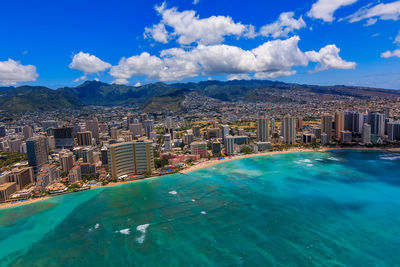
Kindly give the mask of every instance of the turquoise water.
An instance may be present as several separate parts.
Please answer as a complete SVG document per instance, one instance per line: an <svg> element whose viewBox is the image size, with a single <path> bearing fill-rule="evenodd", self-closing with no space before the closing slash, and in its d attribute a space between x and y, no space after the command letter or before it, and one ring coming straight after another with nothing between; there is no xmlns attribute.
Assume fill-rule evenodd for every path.
<svg viewBox="0 0 400 267"><path fill-rule="evenodd" d="M255 266L400 266L400 153L348 151L338 150L323 153L318 152L296 153L257 157L232 161L188 174L178 174L111 187L76 193L14 208L0 210L0 266L176 266L238 265Z"/></svg>

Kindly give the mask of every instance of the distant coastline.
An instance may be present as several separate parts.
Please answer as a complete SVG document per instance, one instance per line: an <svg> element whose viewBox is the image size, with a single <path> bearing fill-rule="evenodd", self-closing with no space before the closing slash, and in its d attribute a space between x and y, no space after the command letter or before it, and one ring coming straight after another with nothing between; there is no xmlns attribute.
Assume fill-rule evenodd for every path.
<svg viewBox="0 0 400 267"><path fill-rule="evenodd" d="M282 154L295 153L314 152L325 152L335 150L360 150L377 151L400 152L400 148L367 148L361 147L347 148L339 147L337 148L321 148L317 149L299 148L294 148L282 151L273 151L261 153L244 155L229 157L225 157L219 160L217 159L207 160L194 165L188 167L178 172L179 173L184 174L196 171L213 166L221 164L227 162L242 159L255 157ZM45 196L47 197L34 198L24 201L20 201L5 203L0 203L0 209L11 208L34 203L51 198L53 196ZM134 180L119 182L111 182L106 185L102 186L97 186L90 188L92 189L104 187L111 187L139 181L144 180L143 178L139 180ZM162 176L152 176L144 179L149 179L159 178Z"/></svg>

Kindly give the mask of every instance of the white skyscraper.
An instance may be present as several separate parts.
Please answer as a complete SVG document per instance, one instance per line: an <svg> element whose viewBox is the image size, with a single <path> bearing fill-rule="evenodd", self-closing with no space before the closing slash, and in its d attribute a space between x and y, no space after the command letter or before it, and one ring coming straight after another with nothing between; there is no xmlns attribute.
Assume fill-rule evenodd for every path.
<svg viewBox="0 0 400 267"><path fill-rule="evenodd" d="M296 119L293 117L289 115L286 115L283 120L284 130L284 143L289 144L293 144L295 143L296 133Z"/></svg>
<svg viewBox="0 0 400 267"><path fill-rule="evenodd" d="M227 155L233 155L234 153L234 137L230 135L229 135L225 137L225 151Z"/></svg>
<svg viewBox="0 0 400 267"><path fill-rule="evenodd" d="M368 144L371 143L371 125L365 123L362 128L362 141L364 144Z"/></svg>

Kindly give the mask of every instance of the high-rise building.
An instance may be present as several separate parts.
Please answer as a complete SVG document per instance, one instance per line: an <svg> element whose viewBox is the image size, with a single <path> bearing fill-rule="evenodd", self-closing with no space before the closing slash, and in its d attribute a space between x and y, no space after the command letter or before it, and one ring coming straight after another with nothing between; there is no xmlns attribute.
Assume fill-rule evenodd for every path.
<svg viewBox="0 0 400 267"><path fill-rule="evenodd" d="M322 133L325 133L327 136L328 143L332 138L332 116L327 114L323 114L325 115L322 115L321 126Z"/></svg>
<svg viewBox="0 0 400 267"><path fill-rule="evenodd" d="M229 126L227 125L221 125L221 135L223 143L225 143L225 136L229 135Z"/></svg>
<svg viewBox="0 0 400 267"><path fill-rule="evenodd" d="M212 153L215 157L215 155L220 155L221 153L221 148L222 146L220 142L213 142L212 145Z"/></svg>
<svg viewBox="0 0 400 267"><path fill-rule="evenodd" d="M51 128L53 129L58 128L58 122L53 120L47 120L49 121L44 121L41 123L44 131L46 131Z"/></svg>
<svg viewBox="0 0 400 267"><path fill-rule="evenodd" d="M101 150L101 157L102 165L108 165L108 158L107 153L108 155L107 148L108 147L103 147Z"/></svg>
<svg viewBox="0 0 400 267"><path fill-rule="evenodd" d="M94 153L92 148L88 147L87 147L82 150L82 158L84 163L92 163L96 162L94 160Z"/></svg>
<svg viewBox="0 0 400 267"><path fill-rule="evenodd" d="M66 150L60 152L60 160L61 164L62 172L68 174L69 172L73 167L73 158L74 156L72 152Z"/></svg>
<svg viewBox="0 0 400 267"><path fill-rule="evenodd" d="M226 138L225 151L227 155L232 155L234 154L237 147L241 145L248 144L248 137L246 136L235 136L227 135Z"/></svg>
<svg viewBox="0 0 400 267"><path fill-rule="evenodd" d="M0 138L3 137L7 136L6 135L6 129L5 125L0 125Z"/></svg>
<svg viewBox="0 0 400 267"><path fill-rule="evenodd" d="M394 121L396 122L392 122L388 123L388 136L389 140L394 141L400 141L400 121Z"/></svg>
<svg viewBox="0 0 400 267"><path fill-rule="evenodd" d="M321 128L317 127L313 127L312 129L312 133L313 133L316 139L321 139Z"/></svg>
<svg viewBox="0 0 400 267"><path fill-rule="evenodd" d="M167 116L165 122L165 131L164 133L166 134L170 134L172 139L174 139L173 130L173 123L172 118L171 116Z"/></svg>
<svg viewBox="0 0 400 267"><path fill-rule="evenodd" d="M343 111L344 129L344 130L352 132L353 134L357 134L362 132L362 128L363 114L361 113L356 112L352 111L345 111L344 113ZM360 126L361 124L361 128Z"/></svg>
<svg viewBox="0 0 400 267"><path fill-rule="evenodd" d="M132 114L128 114L127 117L127 125L129 129L131 125L136 123L138 123L134 121L136 120L135 118Z"/></svg>
<svg viewBox="0 0 400 267"><path fill-rule="evenodd" d="M237 135L238 134L240 136L244 136L245 135L245 131L243 127L238 127Z"/></svg>
<svg viewBox="0 0 400 267"><path fill-rule="evenodd" d="M195 126L194 125L192 129L193 131L193 135L196 137L200 137L201 133L200 132L200 126L196 125Z"/></svg>
<svg viewBox="0 0 400 267"><path fill-rule="evenodd" d="M93 178L96 176L96 164L92 163L82 163L80 164L79 164L81 171L81 175L82 177Z"/></svg>
<svg viewBox="0 0 400 267"><path fill-rule="evenodd" d="M341 131L340 135L340 139L341 143L348 144L352 142L352 133L351 131L343 130L345 131Z"/></svg>
<svg viewBox="0 0 400 267"><path fill-rule="evenodd" d="M149 117L147 113L143 113L141 114L140 115L140 122L142 122L142 123L147 120L149 120Z"/></svg>
<svg viewBox="0 0 400 267"><path fill-rule="evenodd" d="M297 117L296 120L296 132L300 132L302 130L303 126L303 118L301 117Z"/></svg>
<svg viewBox="0 0 400 267"><path fill-rule="evenodd" d="M257 120L257 140L260 142L268 142L269 140L269 131L268 122L268 118L264 116L259 116Z"/></svg>
<svg viewBox="0 0 400 267"><path fill-rule="evenodd" d="M43 164L47 163L48 159L49 151L48 145L47 138L43 136L39 136L30 138L26 141L26 145L28 162L29 166L32 166L35 173L37 173L40 168L41 168Z"/></svg>
<svg viewBox="0 0 400 267"><path fill-rule="evenodd" d="M71 127L60 127L62 128L58 128L54 129L54 134L55 144L56 148L72 148L74 145L73 132L73 128Z"/></svg>
<svg viewBox="0 0 400 267"><path fill-rule="evenodd" d="M276 125L274 117L273 119L272 117L270 121L271 125L270 127L271 129L271 135L273 135L274 134L276 130Z"/></svg>
<svg viewBox="0 0 400 267"><path fill-rule="evenodd" d="M111 127L110 131L110 135L111 139L118 139L118 128L116 127Z"/></svg>
<svg viewBox="0 0 400 267"><path fill-rule="evenodd" d="M198 155L200 155L200 157L207 157L207 144L206 142L198 141L196 142L191 143L190 147L191 151L191 154Z"/></svg>
<svg viewBox="0 0 400 267"><path fill-rule="evenodd" d="M235 152L235 147L234 136L229 135L225 137L225 153L229 156L233 155Z"/></svg>
<svg viewBox="0 0 400 267"><path fill-rule="evenodd" d="M9 140L9 145L10 151L15 152L19 152L22 144L22 141L20 139L16 139L14 140Z"/></svg>
<svg viewBox="0 0 400 267"><path fill-rule="evenodd" d="M132 134L133 137L142 137L142 124L140 123L133 123L129 125L129 129L131 134Z"/></svg>
<svg viewBox="0 0 400 267"><path fill-rule="evenodd" d="M43 170L48 172L49 176L50 182L51 183L59 179L60 175L60 173L55 164L46 164L42 166L41 171Z"/></svg>
<svg viewBox="0 0 400 267"><path fill-rule="evenodd" d="M81 146L88 146L92 145L92 132L90 131L86 131L84 132L79 132L77 133L78 145Z"/></svg>
<svg viewBox="0 0 400 267"><path fill-rule="evenodd" d="M392 119L387 117L386 116L385 114L385 121L384 134L387 135L388 135L389 131L389 123L393 122L392 121Z"/></svg>
<svg viewBox="0 0 400 267"><path fill-rule="evenodd" d="M369 124L365 123L363 126L362 131L362 143L367 144L371 143L371 126Z"/></svg>
<svg viewBox="0 0 400 267"><path fill-rule="evenodd" d="M108 147L108 168L111 174L111 177L114 179L124 175L151 173L154 171L153 144L151 141L145 141L141 140L139 141L113 144Z"/></svg>
<svg viewBox="0 0 400 267"><path fill-rule="evenodd" d="M221 136L221 132L220 128L208 128L207 131L207 138L209 139L216 138L220 138Z"/></svg>
<svg viewBox="0 0 400 267"><path fill-rule="evenodd" d="M326 133L322 133L321 136L321 144L324 145L328 144L329 140L328 142L328 135Z"/></svg>
<svg viewBox="0 0 400 267"><path fill-rule="evenodd" d="M344 130L344 113L342 112L336 112L335 115L335 135L336 139L340 140L342 130L343 132Z"/></svg>
<svg viewBox="0 0 400 267"><path fill-rule="evenodd" d="M81 169L79 165L75 165L69 172L68 176L68 180L71 184L72 183L78 182L82 180L81 171Z"/></svg>
<svg viewBox="0 0 400 267"><path fill-rule="evenodd" d="M384 114L376 112L369 112L368 114L369 122L370 126L371 124L371 134L377 136L384 136L385 118Z"/></svg>
<svg viewBox="0 0 400 267"><path fill-rule="evenodd" d="M183 138L183 142L186 146L187 145L191 146L189 145L194 141L194 137L191 130L188 130L186 134L183 135L182 140Z"/></svg>
<svg viewBox="0 0 400 267"><path fill-rule="evenodd" d="M169 134L165 134L164 137L164 147L165 151L171 151L172 149L172 144L171 135Z"/></svg>
<svg viewBox="0 0 400 267"><path fill-rule="evenodd" d="M286 115L283 120L284 130L284 136L283 134L284 139L284 143L289 144L293 144L297 141L295 139L296 137L295 118L289 115Z"/></svg>
<svg viewBox="0 0 400 267"><path fill-rule="evenodd" d="M145 132L145 134L147 138L151 138L151 132L153 131L153 127L154 123L152 120L145 120L144 122L143 120L143 125Z"/></svg>
<svg viewBox="0 0 400 267"><path fill-rule="evenodd" d="M43 193L48 185L50 184L50 175L48 171L46 170L40 170L36 177L36 185L35 192L38 192Z"/></svg>
<svg viewBox="0 0 400 267"><path fill-rule="evenodd" d="M90 121L86 121L86 130L92 132L92 136L96 141L97 143L99 140L99 127L97 118L94 118L94 119Z"/></svg>
<svg viewBox="0 0 400 267"><path fill-rule="evenodd" d="M26 140L32 137L33 135L33 129L29 126L27 125L23 127L23 132L24 140Z"/></svg>
<svg viewBox="0 0 400 267"><path fill-rule="evenodd" d="M55 148L55 140L54 136L48 136L47 139L49 150L54 150Z"/></svg>

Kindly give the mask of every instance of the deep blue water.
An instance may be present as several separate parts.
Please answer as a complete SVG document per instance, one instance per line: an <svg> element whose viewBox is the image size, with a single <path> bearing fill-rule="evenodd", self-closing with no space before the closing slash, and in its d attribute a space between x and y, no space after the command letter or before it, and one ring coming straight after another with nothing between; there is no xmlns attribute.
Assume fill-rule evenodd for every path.
<svg viewBox="0 0 400 267"><path fill-rule="evenodd" d="M54 198L28 205L0 210L0 265L5 266L203 266L211 265L286 266L400 266L400 154L381 151L337 150L323 153L317 152L295 153L256 157L232 161L188 174L177 174L106 188L101 188Z"/></svg>

